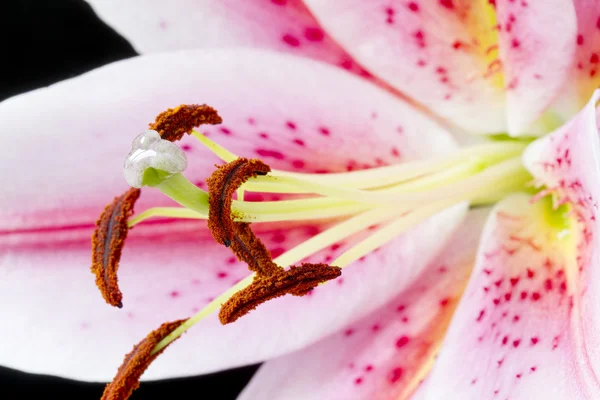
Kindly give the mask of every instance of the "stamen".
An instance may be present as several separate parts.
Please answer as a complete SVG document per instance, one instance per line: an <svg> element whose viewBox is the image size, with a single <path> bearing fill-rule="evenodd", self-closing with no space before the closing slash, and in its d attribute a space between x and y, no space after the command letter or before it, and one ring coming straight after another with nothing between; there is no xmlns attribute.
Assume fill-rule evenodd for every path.
<svg viewBox="0 0 600 400"><path fill-rule="evenodd" d="M151 332L149 335L136 345L130 353L126 355L112 382L106 386L101 400L124 400L129 398L134 390L139 387L139 380L141 376L147 368L166 347L163 347L160 351L152 352L158 343L170 333L187 320L183 319L175 321L163 323L159 328Z"/></svg>
<svg viewBox="0 0 600 400"><path fill-rule="evenodd" d="M106 302L111 305L122 308L122 294L118 286L117 271L122 249L128 233L127 220L133 212L134 205L140 195L140 189L131 188L121 196L115 198L104 210L96 224L96 228L92 236L92 271L96 276L96 284L100 290Z"/></svg>
<svg viewBox="0 0 600 400"><path fill-rule="evenodd" d="M156 118L155 122L149 124L150 129L158 132L164 140L176 141L181 139L185 133L191 134L193 128L205 124L219 124L223 121L215 109L207 105L181 105L173 109L171 108L159 114Z"/></svg>
<svg viewBox="0 0 600 400"><path fill-rule="evenodd" d="M234 227L231 215L232 195L242 184L250 178L259 175L265 175L270 171L270 167L257 159L238 158L238 159L217 168L207 180L209 191L209 213L208 226L215 240L219 243L229 247L234 237Z"/></svg>
<svg viewBox="0 0 600 400"><path fill-rule="evenodd" d="M235 253L239 260L247 263L250 270L256 272L260 276L270 276L279 272L283 269L275 264L272 260L270 253L259 238L257 238L250 228L250 224L246 223L233 223L235 233L234 238L231 244L231 250Z"/></svg>
<svg viewBox="0 0 600 400"><path fill-rule="evenodd" d="M219 318L222 324L232 323L239 318L253 310L259 305L267 301L284 295L288 293L297 296L302 296L308 293L319 284L338 277L341 275L341 268L330 266L326 264L315 264L305 263L298 266L293 266L288 270L282 270L271 276L267 277L256 277L251 285L233 295L222 307L219 314Z"/></svg>

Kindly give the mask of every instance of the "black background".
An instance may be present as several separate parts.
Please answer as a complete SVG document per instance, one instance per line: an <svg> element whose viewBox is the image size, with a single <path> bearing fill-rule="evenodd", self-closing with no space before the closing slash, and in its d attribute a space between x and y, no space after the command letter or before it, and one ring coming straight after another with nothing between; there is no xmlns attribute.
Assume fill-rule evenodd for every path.
<svg viewBox="0 0 600 400"><path fill-rule="evenodd" d="M0 100L77 75L113 61L135 56L135 52L128 42L99 20L85 2L73 0L18 0L0 5ZM194 399L234 399L255 372L257 365L205 376L143 383L133 396L134 400L172 398L176 395L190 393ZM41 397L49 399L68 397L84 399L100 399L105 384L79 382L48 376L34 375L0 367L0 386L3 399L12 400L11 393L18 398Z"/></svg>

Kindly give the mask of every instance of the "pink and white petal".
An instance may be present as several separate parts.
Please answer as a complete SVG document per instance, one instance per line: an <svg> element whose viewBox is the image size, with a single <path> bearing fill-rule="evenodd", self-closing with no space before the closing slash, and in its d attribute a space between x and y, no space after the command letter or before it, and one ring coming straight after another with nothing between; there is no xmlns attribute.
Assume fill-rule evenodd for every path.
<svg viewBox="0 0 600 400"><path fill-rule="evenodd" d="M463 225L457 228L448 244L422 271L411 286L401 291L389 302L361 320L351 324L341 331L305 349L270 361L263 365L241 395L239 400L265 399L307 400L314 399L347 400L358 399L404 399L409 397L417 388L430 369L452 315L473 267L478 239L489 210L480 209L471 212Z"/></svg>
<svg viewBox="0 0 600 400"><path fill-rule="evenodd" d="M185 49L231 47L248 47L268 49L304 56L324 61L364 75L368 75L348 54L325 33L301 0L222 0L217 2L209 0L174 0L166 3L160 0L131 0L124 2L117 0L87 0L99 16L128 40L138 52L144 53Z"/></svg>
<svg viewBox="0 0 600 400"><path fill-rule="evenodd" d="M598 136L599 122L597 105L600 98L600 91L596 90L581 112L552 134L533 143L524 155L525 164L540 184L544 184L554 196L556 204L568 204L572 210L572 230L576 246L576 257L574 272L576 284L573 294L575 308L574 315L579 318L580 330L581 363L585 363L589 370L589 379L599 387L600 365L600 339L600 308L599 304L600 276L600 227L597 214L600 190L597 184L600 178L600 142Z"/></svg>
<svg viewBox="0 0 600 400"><path fill-rule="evenodd" d="M238 154L261 157L274 167L285 169L343 171L352 166L361 167L426 157L455 148L450 135L406 104L365 81L327 65L287 55L238 49L234 50L208 50L149 55L116 63L54 86L12 98L0 104L0 117L6 130L20 134L0 137L5 154L0 163L2 172L18 167L18 177L6 177L0 204L2 210L0 253L3 275L0 285L1 319L14 326L31 326L30 335L19 329L7 331L0 346L0 363L24 370L92 380L109 380L123 353L161 321L184 317L242 276L230 271L232 257L217 245L199 241L208 234L199 221L139 225L132 231L120 268L125 310L115 310L102 302L89 271L89 239L93 223L107 201L126 188L121 168L132 139L158 112L176 104L206 102L218 108L226 124L209 130L215 140ZM254 362L291 351L313 342L386 302L430 260L416 255L434 255L464 213L460 207L433 219L350 268L340 283L320 287L311 297L284 299L265 306L230 327L221 327L215 317L202 323L164 355L165 363L148 372L148 378L196 374ZM182 143L190 158L186 176L201 185L218 160L188 137ZM266 243L276 255L318 231L314 225L297 234L278 230ZM153 189L145 189L137 210L171 203ZM351 245L352 241L331 248L315 259L322 260ZM243 349L230 343L248 343ZM367 276L375 282L365 286ZM290 323L278 324L285 317Z"/></svg>
<svg viewBox="0 0 600 400"><path fill-rule="evenodd" d="M400 162L450 151L456 147L449 133L402 101L360 79L327 65L291 56L248 49L204 50L143 56L110 65L77 78L7 100L0 104L0 118L6 131L19 134L0 136L4 155L0 160L0 169L5 175L0 205L0 231L3 237L18 230L30 234L50 228L89 228L107 202L127 188L121 167L132 140L162 110L183 103L207 103L217 108L225 121L223 125L206 128L214 140L240 155L262 158L274 168L302 171L339 171ZM189 166L184 175L201 186L219 160L189 136L181 142L189 157ZM146 189L136 209L173 203L155 189Z"/></svg>
<svg viewBox="0 0 600 400"><path fill-rule="evenodd" d="M577 21L572 0L554 0L541 2L527 1L497 0L495 4L499 31L498 35L501 60L503 67L507 106L508 132L512 135L531 134L532 123L538 120L564 88L571 75L571 70L575 53L577 30Z"/></svg>
<svg viewBox="0 0 600 400"><path fill-rule="evenodd" d="M502 202L486 227L474 275L460 304L429 381L426 399L451 398L490 398L531 399L598 398L600 394L598 379L600 360L598 345L600 315L598 294L600 269L597 212L599 169L599 146L595 104L600 96L597 91L582 111L561 128L530 145L524 156L524 163L539 183L547 187L546 193L554 195L554 205L549 197L539 199L526 196L513 197Z"/></svg>
<svg viewBox="0 0 600 400"><path fill-rule="evenodd" d="M305 2L326 31L369 71L395 88L462 128L479 133L494 133L506 131L506 118L500 65L497 59L497 37L493 7L486 1L420 1L392 2L385 0L364 1L356 0L341 2L322 0L306 0Z"/></svg>
<svg viewBox="0 0 600 400"><path fill-rule="evenodd" d="M580 398L597 398L599 393L594 379L590 380L590 371L581 337L577 284L573 278L573 269L577 270L572 238L564 234L564 227L556 225L551 218L552 204L546 200L532 204L529 195L514 195L499 203L485 227L473 275L456 312L438 358L429 378L425 399L501 398L520 399L544 398L549 399Z"/></svg>
<svg viewBox="0 0 600 400"><path fill-rule="evenodd" d="M585 105L596 88L600 86L600 36L600 3L594 0L573 0L577 21L576 48L569 81L563 86L563 93L552 108L566 120L576 114Z"/></svg>
<svg viewBox="0 0 600 400"><path fill-rule="evenodd" d="M0 254L0 301L3 305L0 316L11 329L7 329L0 344L0 364L31 372L58 375L81 380L107 381L111 379L124 354L160 322L190 316L247 274L247 268L237 261L225 247L214 245L203 228L196 223L185 232L168 230L157 235L131 233L121 262L119 283L124 294L124 309L116 309L106 305L94 286L93 278L88 269L90 250L88 240L54 245L37 244L2 250ZM464 214L464 207L448 210L411 230L345 270L343 278L314 290L310 296L281 298L260 307L234 324L222 326L214 314L199 323L165 353L144 375L144 380L200 374L261 361L297 350L341 329L350 322L372 312L410 284L449 239ZM262 234L269 249L285 250L313 235L315 226ZM338 254L356 241L351 240L326 250L311 259L320 261Z"/></svg>

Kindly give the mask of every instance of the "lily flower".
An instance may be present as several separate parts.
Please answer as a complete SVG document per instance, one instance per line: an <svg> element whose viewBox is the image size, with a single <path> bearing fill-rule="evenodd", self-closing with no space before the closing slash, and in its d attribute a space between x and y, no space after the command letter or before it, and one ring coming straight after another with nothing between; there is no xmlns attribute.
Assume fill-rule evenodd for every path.
<svg viewBox="0 0 600 400"><path fill-rule="evenodd" d="M185 330L194 327L150 366L143 378L152 379L204 373L268 359L240 398L508 398L592 398L598 396L597 305L598 247L596 213L598 192L597 55L599 5L584 1L557 1L543 4L523 1L443 2L310 2L276 1L253 10L264 17L253 23L241 5L225 1L219 8L181 3L178 23L193 11L213 16L214 32L231 31L226 48L151 54L116 63L54 86L1 102L0 119L13 136L3 135L3 171L20 166L18 179L8 179L2 200L2 318L18 329L7 329L0 345L0 362L14 368L90 380L111 380L121 355L163 322L179 319L154 331L133 351L148 363ZM216 243L202 222L215 208L205 190L216 163L232 162L237 156L263 160L270 168L266 176L247 177L231 207L235 223L250 223L279 268L302 262L342 268L342 276L301 295L273 299L226 326L212 313L255 279L226 246ZM162 111L176 105L200 102L216 107L224 124L206 126L177 142L183 152L151 131L138 139L125 167L129 182L143 187L132 217L134 190L114 203L122 230L110 230L98 243L112 246L113 231L127 237L119 263L119 289L104 297L122 310L105 305L89 274L90 232L99 211L109 198L126 190L122 161L132 141ZM465 133L494 134L495 139L460 148L453 135ZM140 35L154 43L176 20L157 24L158 35ZM326 62L370 71L356 77ZM284 31L302 27L305 40ZM124 396L109 385L107 398ZM188 34L210 46L210 37ZM145 28L132 23L132 36ZM115 382L130 379L119 370ZM103 15L111 20L109 2ZM116 280L99 278L109 286ZM196 28L211 33L206 24Z"/></svg>

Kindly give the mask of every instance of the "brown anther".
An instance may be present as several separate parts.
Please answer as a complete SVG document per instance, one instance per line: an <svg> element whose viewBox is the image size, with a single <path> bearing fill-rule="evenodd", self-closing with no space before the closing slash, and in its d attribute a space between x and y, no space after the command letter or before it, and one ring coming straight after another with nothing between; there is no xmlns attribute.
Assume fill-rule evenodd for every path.
<svg viewBox="0 0 600 400"><path fill-rule="evenodd" d="M297 296L302 296L306 294L319 284L329 280L337 278L341 275L341 269L338 267L330 266L326 264L316 264L304 263L297 267L293 266L288 270L282 270L270 276L257 277L249 286L233 295L222 307L219 314L219 318L222 324L226 324L231 323L254 309L259 305L267 301L284 295L288 293Z"/></svg>
<svg viewBox="0 0 600 400"><path fill-rule="evenodd" d="M207 180L209 192L209 211L208 226L214 238L217 242L229 247L234 237L234 223L231 215L232 195L240 186L250 178L259 175L265 175L270 171L270 167L257 159L239 158L217 168Z"/></svg>
<svg viewBox="0 0 600 400"><path fill-rule="evenodd" d="M273 262L270 253L262 242L252 231L249 223L234 222L234 237L231 243L231 250L235 253L239 260L247 263L250 270L256 272L260 276L269 276L283 270L283 269Z"/></svg>
<svg viewBox="0 0 600 400"><path fill-rule="evenodd" d="M96 228L92 236L92 263L91 270L96 276L96 283L107 303L120 308L122 307L122 294L118 287L117 270L123 246L128 233L127 221L133 212L134 205L140 194L140 189L132 188L120 196L116 197L111 204L107 205L96 224Z"/></svg>
<svg viewBox="0 0 600 400"><path fill-rule="evenodd" d="M149 365L164 351L167 346L154 354L151 353L157 344L170 333L187 320L183 319L175 321L163 323L159 328L153 331L145 338L136 345L130 353L126 355L113 380L106 386L101 400L124 400L129 398L134 390L138 388L140 378Z"/></svg>
<svg viewBox="0 0 600 400"><path fill-rule="evenodd" d="M171 108L159 114L156 118L155 122L149 124L150 129L157 131L161 135L162 139L168 140L173 142L181 139L185 133L190 134L193 128L205 124L219 124L223 121L215 109L205 104L201 105L193 104L195 105L181 105L173 109Z"/></svg>

